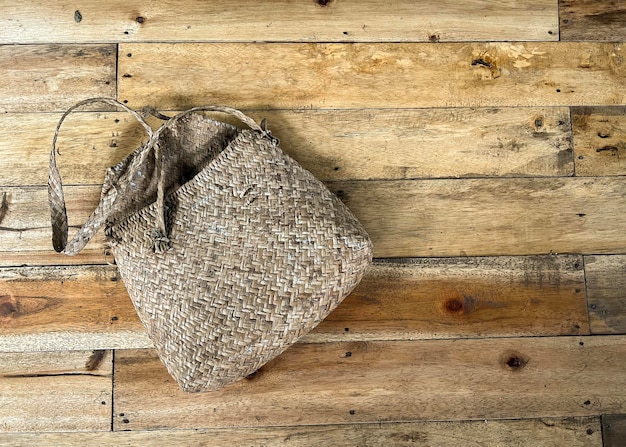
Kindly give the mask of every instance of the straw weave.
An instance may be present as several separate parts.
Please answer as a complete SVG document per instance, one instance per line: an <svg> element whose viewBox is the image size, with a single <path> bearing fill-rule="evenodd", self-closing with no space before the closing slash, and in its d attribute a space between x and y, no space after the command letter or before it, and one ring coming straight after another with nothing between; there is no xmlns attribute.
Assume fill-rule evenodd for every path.
<svg viewBox="0 0 626 447"><path fill-rule="evenodd" d="M154 192L154 178L149 179L141 192L116 184L120 198L114 216L106 221L106 235L121 275L138 314L168 371L185 391L195 392L216 389L249 375L283 351L325 318L359 282L372 256L372 245L364 229L343 203L309 172L284 153L271 134L255 125L254 130L240 130L197 113L187 113L154 134L153 147L141 147L131 156L139 160L142 153L153 150L164 155L154 165L158 186ZM186 164L190 158L174 157L168 165L168 155L177 151L195 153L193 166ZM117 174L109 176L109 184L131 163L119 164ZM152 166L144 156L141 167ZM160 176L158 167L166 168Z"/></svg>

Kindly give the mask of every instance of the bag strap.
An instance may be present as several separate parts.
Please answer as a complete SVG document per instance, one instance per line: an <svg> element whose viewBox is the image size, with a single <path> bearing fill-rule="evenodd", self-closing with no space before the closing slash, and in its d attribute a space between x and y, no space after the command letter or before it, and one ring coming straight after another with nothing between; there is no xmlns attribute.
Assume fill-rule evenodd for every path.
<svg viewBox="0 0 626 447"><path fill-rule="evenodd" d="M121 108L132 115L144 128L152 140L153 134L152 129L146 122L141 115L115 99L107 98L91 98L79 102L67 110L62 116L57 125L53 139L50 157L50 168L48 184L48 193L52 225L52 240L55 251L71 255L77 254L87 243L104 223L111 210L117 194L114 187L101 199L99 204L89 217L87 221L68 244L68 235L69 231L66 207L62 183L56 160L57 149L57 141L61 126L67 116L77 109L85 105L98 102L103 103Z"/></svg>
<svg viewBox="0 0 626 447"><path fill-rule="evenodd" d="M66 207L61 178L56 164L57 140L61 125L67 116L79 107L96 102L100 102L119 107L133 115L144 128L149 136L149 141L143 146L142 157L146 155L154 146L158 177L157 190L157 218L156 227L153 235L155 252L167 251L171 246L167 233L165 222L164 176L161 149L156 143L163 131L172 127L178 120L191 113L202 111L212 111L226 113L233 116L252 129L272 138L269 132L265 130L252 119L238 110L229 107L217 106L206 106L196 107L180 113L171 118L155 132L150 127L139 113L131 109L117 100L108 98L91 98L77 103L66 111L61 118L55 130L50 157L50 170L48 184L48 192L52 226L52 240L55 251L70 255L76 255L84 247L106 221L111 212L118 193L124 193L114 188L110 188L82 227L78 231L72 240L68 244L68 235L69 231Z"/></svg>
<svg viewBox="0 0 626 447"><path fill-rule="evenodd" d="M167 230L165 222L165 175L160 145L156 145L155 149L155 153L158 175L156 204L157 208L156 219L157 219L156 226L153 232L153 237L154 251L159 254L170 249L171 244L167 234ZM277 140L271 137L270 132L261 127L251 118L236 109L224 106L201 106L189 109L174 116L170 119L156 131L152 139L155 143L162 132L174 126L178 120L192 113L204 111L222 112L233 116L253 130L259 132L277 142Z"/></svg>

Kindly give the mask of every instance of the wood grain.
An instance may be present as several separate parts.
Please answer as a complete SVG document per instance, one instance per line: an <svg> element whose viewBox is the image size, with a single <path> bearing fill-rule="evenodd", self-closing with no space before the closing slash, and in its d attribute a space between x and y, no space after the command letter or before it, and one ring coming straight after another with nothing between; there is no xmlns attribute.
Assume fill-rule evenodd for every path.
<svg viewBox="0 0 626 447"><path fill-rule="evenodd" d="M372 182L338 182L329 184L361 221L372 238L375 256L386 257L516 255L550 253L613 253L626 251L626 237L622 230L626 225L626 204L623 199L623 192L626 185L624 178L574 178L526 179L435 180Z"/></svg>
<svg viewBox="0 0 626 447"><path fill-rule="evenodd" d="M560 36L562 40L571 41L585 40L590 41L626 41L626 6L622 0L599 1L589 0L559 0L560 26Z"/></svg>
<svg viewBox="0 0 626 447"><path fill-rule="evenodd" d="M449 0L440 1L434 10L428 3L400 0L384 6L372 0L318 1L295 2L287 0L243 3L235 0L224 0L209 3L195 0L175 1L162 1L148 5L140 1L111 1L104 4L96 0L88 0L75 5L50 2L24 1L15 6L4 6L4 13L0 22L0 43L96 42L143 41L433 41L496 40L556 40L558 36L558 12L555 3L548 0L502 1L495 4L485 0L474 0L461 3Z"/></svg>
<svg viewBox="0 0 626 447"><path fill-rule="evenodd" d="M192 428L238 426L270 426L424 420L443 420L569 416L591 416L624 411L626 403L626 338L619 336L452 340L307 344L296 344L256 373L253 378L237 382L215 393L185 394L175 384L152 350L117 351L115 365L114 426L116 430L134 430L164 428Z"/></svg>
<svg viewBox="0 0 626 447"><path fill-rule="evenodd" d="M305 337L305 341L326 341L473 337L588 334L582 260L581 256L539 256L535 257L461 258L443 258L417 259L375 263L354 292L313 331Z"/></svg>
<svg viewBox="0 0 626 447"><path fill-rule="evenodd" d="M626 107L577 107L572 109L572 123L574 142L576 173L582 176L591 176L622 175L626 174Z"/></svg>
<svg viewBox="0 0 626 447"><path fill-rule="evenodd" d="M586 279L591 329L592 334L626 333L626 255L611 255L609 256L585 256Z"/></svg>
<svg viewBox="0 0 626 447"><path fill-rule="evenodd" d="M3 69L0 78L0 113L35 111L58 111L66 109L74 103L86 97L101 96L115 96L116 88L116 47L110 44L88 45L46 45L0 46L0 65Z"/></svg>
<svg viewBox="0 0 626 447"><path fill-rule="evenodd" d="M148 339L129 299L125 288L114 266L73 266L69 267L44 267L0 269L0 352L13 351L103 349L152 346Z"/></svg>
<svg viewBox="0 0 626 447"><path fill-rule="evenodd" d="M0 434L0 443L14 447L51 446L63 445L67 447L95 444L99 446L143 446L168 447L174 445L183 447L190 446L258 446L271 447L275 446L304 447L328 445L337 446L384 447L389 446L406 447L425 444L431 447L457 447L460 438L467 447L549 447L557 446L580 447L602 447L602 436L599 418L587 418L574 418L526 420L501 420L479 421L354 424L320 426L184 430L127 431L103 433L72 433Z"/></svg>
<svg viewBox="0 0 626 447"><path fill-rule="evenodd" d="M368 271L362 283L325 321L303 338L303 342L388 340L432 338L589 334L581 256L558 255L537 257L466 258L417 259L388 262L377 261ZM137 348L152 347L115 268L111 266L86 266L78 267L0 268L0 352L42 350Z"/></svg>
<svg viewBox="0 0 626 447"><path fill-rule="evenodd" d="M602 418L603 447L620 447L626 445L626 417L623 415L604 415Z"/></svg>
<svg viewBox="0 0 626 447"><path fill-rule="evenodd" d="M571 43L455 43L437 45L418 43L340 44L263 44L256 43L182 44L121 44L119 55L119 97L133 107L151 106L170 109L182 109L206 103L226 104L243 109L408 107L529 106L615 105L626 104L626 46L619 44L577 42Z"/></svg>
<svg viewBox="0 0 626 447"><path fill-rule="evenodd" d="M571 176L574 170L568 108L518 108L482 109L309 110L251 111L246 112L258 121L266 117L272 133L280 139L282 148L323 181L347 180L506 176ZM92 184L103 180L105 169L117 163L141 143L145 131L126 113L98 112L94 113L77 113L66 120L59 137L59 164L65 184ZM0 114L0 169L3 173L2 184L6 186L45 185L47 181L50 145L59 114ZM149 120L154 126L160 125L161 121ZM211 115L218 119L227 119L221 115Z"/></svg>
<svg viewBox="0 0 626 447"><path fill-rule="evenodd" d="M71 114L61 128L58 141L58 163L64 184L89 184L102 183L106 168L116 164L141 144L145 131L129 114L110 112L88 112ZM1 182L3 186L46 185L48 180L50 151L55 129L61 115L56 113L12 113L0 115L0 168L3 173Z"/></svg>
<svg viewBox="0 0 626 447"><path fill-rule="evenodd" d="M112 377L112 357L109 351L68 351L64 352L0 353L0 432L18 431L65 431L106 430L110 429Z"/></svg>
<svg viewBox="0 0 626 447"><path fill-rule="evenodd" d="M51 240L52 236L47 191L46 187L9 187L0 189L0 198L4 206L2 217L0 221L0 264L5 265L20 265L32 263L39 264L56 264L84 262L95 259L102 263L106 260L103 246L104 238L100 232L83 254L73 257L58 254L53 250ZM100 188L92 186L77 186L65 188L69 223L74 228L70 228L70 233L76 231L78 225L82 224L98 203Z"/></svg>
<svg viewBox="0 0 626 447"><path fill-rule="evenodd" d="M562 253L617 253L626 251L626 236L622 230L626 225L626 204L622 199L626 178L524 178L416 180L407 181L331 182L327 185L345 202L363 224L372 238L375 257L419 257L516 255ZM63 263L66 257L51 250L47 195L43 187L24 188L9 187L0 189L0 197L7 193L7 211L0 225L0 258L5 265L15 265L18 260L23 261L27 252L38 253L37 261L48 264ZM71 226L80 224L95 207L99 197L99 188L94 186L65 187ZM101 233L89 246L92 253L104 251ZM44 258L44 252L51 254Z"/></svg>

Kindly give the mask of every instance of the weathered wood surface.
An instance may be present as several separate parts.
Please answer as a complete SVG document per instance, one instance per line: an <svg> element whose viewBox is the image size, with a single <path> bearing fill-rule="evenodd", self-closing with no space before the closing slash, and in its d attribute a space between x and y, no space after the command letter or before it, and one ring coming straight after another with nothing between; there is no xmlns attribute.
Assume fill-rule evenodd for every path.
<svg viewBox="0 0 626 447"><path fill-rule="evenodd" d="M201 394L184 394L169 376L153 350L117 350L115 364L114 425L115 430L140 429L329 424L392 421L547 417L572 416L589 416L623 412L626 406L626 338L619 336L528 338L296 344L266 365L251 378L228 386L217 392Z"/></svg>
<svg viewBox="0 0 626 447"><path fill-rule="evenodd" d="M66 351L60 352L16 353L0 353L0 432L22 431L86 431L109 430L111 422L112 388L112 357L110 351Z"/></svg>
<svg viewBox="0 0 626 447"><path fill-rule="evenodd" d="M266 117L272 133L280 139L282 148L323 181L348 180L507 176L566 176L574 173L569 114L568 108L446 109L307 110L253 111L246 112L258 121ZM144 131L130 115L123 112L77 113L69 117L61 128L58 160L64 183L69 184L92 184L103 181L105 169L117 163L145 139ZM3 173L1 182L2 186L43 185L47 183L49 153L53 134L60 114L0 114L0 169ZM162 123L151 118L150 123L156 126ZM210 115L224 120L224 115Z"/></svg>
<svg viewBox="0 0 626 447"><path fill-rule="evenodd" d="M84 262L88 260L99 260L99 264L106 262L103 245L104 239L101 232L96 236L84 255L77 257L71 257L55 253L52 247L51 238L52 233L51 228L47 189L43 187L9 187L0 189L1 210L0 217L0 264L4 265L41 264L56 264ZM95 208L99 200L100 188L92 186L65 187L68 212L68 221L72 235Z"/></svg>
<svg viewBox="0 0 626 447"><path fill-rule="evenodd" d="M311 0L303 2L280 0L269 2L244 2L229 0L209 3L195 0L176 1L170 0L147 5L140 1L111 1L104 3L94 0L89 0L74 4L50 2L23 1L16 5L5 2L0 22L0 43L99 42L144 41L417 41L500 40L504 41L558 40L558 6L550 0L502 1L497 3L481 0L461 2L446 0L439 2L436 9L427 2L400 0L384 6L373 0Z"/></svg>
<svg viewBox="0 0 626 447"><path fill-rule="evenodd" d="M603 447L623 447L626 443L626 417L623 415L606 415L602 417Z"/></svg>
<svg viewBox="0 0 626 447"><path fill-rule="evenodd" d="M152 346L144 332L115 266L73 266L69 267L44 267L0 269L0 352L16 351L103 349Z"/></svg>
<svg viewBox="0 0 626 447"><path fill-rule="evenodd" d="M28 433L4 435L0 433L0 444L14 447L51 446L82 447L86 445L142 447L148 445L158 447L185 446L221 447L225 446L302 447L318 446L403 447L422 445L433 447L457 447L460 439L466 447L552 447L557 446L580 447L602 447L602 436L599 417L581 418L518 420L496 420L482 421L355 424L317 426L183 430L128 431L108 433Z"/></svg>
<svg viewBox="0 0 626 447"><path fill-rule="evenodd" d="M307 341L367 340L472 337L588 334L588 327L584 294L584 276L581 256L539 256L535 257L460 258L421 259L376 263L369 271L357 289L324 321L306 337Z"/></svg>
<svg viewBox="0 0 626 447"><path fill-rule="evenodd" d="M626 251L626 236L622 230L626 225L626 202L622 199L626 185L624 178L517 178L513 179L439 180L372 182L338 182L330 184L331 189L339 195L361 221L373 239L375 255L381 257L510 255L552 253L613 253Z"/></svg>
<svg viewBox="0 0 626 447"><path fill-rule="evenodd" d="M116 46L108 44L92 45L80 45L50 45L0 46L0 65L2 72L0 79L0 113L35 111L39 112L64 110L79 100L93 96L116 96Z"/></svg>
<svg viewBox="0 0 626 447"><path fill-rule="evenodd" d="M226 104L245 109L312 108L362 108L506 106L619 105L626 103L626 46L619 44L579 42L573 43L455 43L435 45L428 43L332 44L273 44L251 43L194 44L119 44L119 97L133 107L152 106L171 109L185 109L193 104L206 103Z"/></svg>
<svg viewBox="0 0 626 447"><path fill-rule="evenodd" d="M626 333L626 255L611 255L609 256L585 256L585 268L591 330L593 334Z"/></svg>
<svg viewBox="0 0 626 447"><path fill-rule="evenodd" d="M572 125L575 155L576 174L582 176L593 176L622 175L626 174L626 107L574 107L572 111Z"/></svg>
<svg viewBox="0 0 626 447"><path fill-rule="evenodd" d="M617 253L626 251L626 235L622 230L626 225L626 203L623 199L626 178L521 178L414 180L408 181L330 182L327 186L342 198L364 225L372 238L375 257L414 257L516 255L562 253ZM54 253L51 248L47 193L44 187L23 188L9 187L0 189L0 200L6 192L6 205L0 227L1 263L14 266L30 252L38 253L38 261L48 264L63 263L66 256ZM101 191L97 186L65 187L70 225L79 225L96 206ZM102 237L100 233L89 246L91 251L103 253ZM19 253L14 259L11 253ZM45 258L43 252L51 253Z"/></svg>
<svg viewBox="0 0 626 447"><path fill-rule="evenodd" d="M598 1L594 0L559 0L560 26L560 39L567 41L577 41L581 40L594 41L626 41L626 5L623 0Z"/></svg>
<svg viewBox="0 0 626 447"><path fill-rule="evenodd" d="M307 342L386 340L465 337L574 335L590 333L587 319L582 256L560 256L535 257L461 258L421 259L374 263L359 286L324 322L301 340ZM114 266L85 267L0 268L0 352L42 350L141 348L153 346L148 339Z"/></svg>

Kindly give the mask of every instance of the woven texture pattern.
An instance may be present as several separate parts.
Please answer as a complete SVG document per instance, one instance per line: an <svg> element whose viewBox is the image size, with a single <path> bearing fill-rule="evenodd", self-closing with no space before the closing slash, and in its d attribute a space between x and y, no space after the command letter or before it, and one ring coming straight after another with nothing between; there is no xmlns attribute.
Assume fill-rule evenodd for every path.
<svg viewBox="0 0 626 447"><path fill-rule="evenodd" d="M155 148L164 154L172 154L175 148L196 153L200 147L207 157L198 157L192 166L174 160L164 172L166 177L164 201L161 205L153 190L146 197L150 203L136 211L139 201L133 200L116 209L115 219L107 220L106 234L124 282L138 314L168 371L184 390L192 392L215 390L250 374L283 351L325 318L359 282L372 257L372 245L364 229L340 200L278 147L278 143L265 132L235 129L197 114L190 114L156 136ZM155 222L162 218L168 246L162 250L155 246Z"/></svg>

